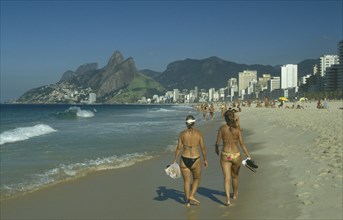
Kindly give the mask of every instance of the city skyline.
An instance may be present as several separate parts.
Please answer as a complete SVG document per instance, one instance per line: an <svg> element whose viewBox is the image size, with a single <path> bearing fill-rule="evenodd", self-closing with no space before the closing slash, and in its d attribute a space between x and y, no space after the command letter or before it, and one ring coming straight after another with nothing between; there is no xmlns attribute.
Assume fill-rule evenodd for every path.
<svg viewBox="0 0 343 220"><path fill-rule="evenodd" d="M342 38L342 1L327 1L179 1L61 1L1 1L1 92L0 101L17 98L29 89L57 82L65 71L74 70L84 63L97 62L101 68L106 65L109 56L116 50L121 51L125 58L133 57L138 70L147 69L158 71L164 71L169 63L187 58L202 59L214 56L230 61L243 64L282 65L290 63L295 64L305 59L316 59L325 54L337 54L337 44Z"/></svg>

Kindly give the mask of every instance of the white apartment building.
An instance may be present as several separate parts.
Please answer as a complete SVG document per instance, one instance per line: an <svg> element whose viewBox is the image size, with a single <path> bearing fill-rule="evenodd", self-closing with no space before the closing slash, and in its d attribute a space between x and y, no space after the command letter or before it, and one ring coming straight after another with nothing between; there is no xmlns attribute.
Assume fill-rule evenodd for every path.
<svg viewBox="0 0 343 220"><path fill-rule="evenodd" d="M235 92L238 92L238 85L237 78L230 78L228 81L228 94L230 98L231 96L231 100L232 102L232 97L236 96L235 95Z"/></svg>
<svg viewBox="0 0 343 220"><path fill-rule="evenodd" d="M209 91L208 95L209 94L208 96L209 102L212 102L214 97L215 92L215 88L210 88Z"/></svg>
<svg viewBox="0 0 343 220"><path fill-rule="evenodd" d="M94 93L90 93L89 96L89 104L97 102L96 101L96 94Z"/></svg>
<svg viewBox="0 0 343 220"><path fill-rule="evenodd" d="M326 72L326 69L332 66L332 65L339 64L339 59L338 55L324 55L320 57L320 73L322 77L324 77Z"/></svg>
<svg viewBox="0 0 343 220"><path fill-rule="evenodd" d="M242 94L242 90L244 90L249 86L249 82L252 80L257 80L257 71L255 70L246 70L242 72L239 72L239 96L243 95Z"/></svg>
<svg viewBox="0 0 343 220"><path fill-rule="evenodd" d="M281 89L293 88L297 88L298 76L298 66L295 64L286 64L281 67Z"/></svg>
<svg viewBox="0 0 343 220"><path fill-rule="evenodd" d="M173 92L173 102L178 102L179 100L179 90L178 89L174 89Z"/></svg>

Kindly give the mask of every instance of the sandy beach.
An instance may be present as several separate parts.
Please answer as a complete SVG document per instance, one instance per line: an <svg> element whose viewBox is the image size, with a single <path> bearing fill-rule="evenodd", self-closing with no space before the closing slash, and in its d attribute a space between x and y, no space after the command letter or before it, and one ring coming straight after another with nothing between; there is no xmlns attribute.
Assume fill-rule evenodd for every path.
<svg viewBox="0 0 343 220"><path fill-rule="evenodd" d="M342 185L343 111L338 107L343 107L343 101L330 102L330 109L315 109L315 103L306 103L306 109L289 109L244 107L240 115L245 143L252 157L259 166L258 170L255 174L243 166L240 171L239 197L228 207L224 205L225 199L223 187L223 178L218 156L214 152L214 146L217 130L224 121L217 111L214 121L208 120L200 127L196 125L204 134L209 166L202 173L202 178L198 192L197 199L201 201L200 205L187 208L184 203L183 183L182 179L172 179L164 174L164 168L171 163L174 157L174 152L168 152L153 159L125 168L98 172L76 180L54 186L20 197L1 201L1 219L339 219L343 219L342 204L343 198ZM197 120L202 120L200 115L196 115Z"/></svg>

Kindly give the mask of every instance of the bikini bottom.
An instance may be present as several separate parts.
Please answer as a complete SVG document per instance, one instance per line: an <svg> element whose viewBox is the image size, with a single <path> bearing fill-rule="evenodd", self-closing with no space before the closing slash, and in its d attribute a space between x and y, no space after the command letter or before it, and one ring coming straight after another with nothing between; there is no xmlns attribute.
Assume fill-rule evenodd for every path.
<svg viewBox="0 0 343 220"><path fill-rule="evenodd" d="M221 153L223 154L228 161L233 161L239 157L240 157L240 152L232 153L227 152L223 151Z"/></svg>
<svg viewBox="0 0 343 220"><path fill-rule="evenodd" d="M182 160L186 166L187 168L191 169L191 168L196 161L200 158L200 156L196 158L190 158L182 156L181 155Z"/></svg>

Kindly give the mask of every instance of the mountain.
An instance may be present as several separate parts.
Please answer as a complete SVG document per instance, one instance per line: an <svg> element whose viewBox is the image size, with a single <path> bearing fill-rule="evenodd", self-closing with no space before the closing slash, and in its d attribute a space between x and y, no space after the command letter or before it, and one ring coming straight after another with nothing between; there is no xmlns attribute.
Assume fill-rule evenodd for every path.
<svg viewBox="0 0 343 220"><path fill-rule="evenodd" d="M275 65L277 66L253 64L255 65L240 64L224 60L214 56L209 58L200 60L192 59L186 59L182 61L177 61L170 63L165 71L160 74L156 74L153 78L167 89L177 88L180 89L192 89L196 86L203 89L216 88L222 88L227 86L227 82L229 78L238 78L238 73L247 70L256 70L259 78L264 74L269 74L272 76L281 76L281 65ZM313 66L318 60L305 60L298 64L298 76L300 77L312 73Z"/></svg>
<svg viewBox="0 0 343 220"><path fill-rule="evenodd" d="M97 99L101 102L111 103L124 102L135 102L143 96L161 95L165 90L162 86L149 77L137 71L133 58L129 58L125 60L120 52L116 51L110 58L106 66L98 70L98 63L89 63L81 65L76 71L69 70L64 73L58 83L33 89L23 94L17 101L24 103L45 103L68 102L76 102L85 101L88 99L89 93L96 93Z"/></svg>
<svg viewBox="0 0 343 220"><path fill-rule="evenodd" d="M233 62L223 60L214 56L209 58L200 60L192 59L188 59L181 61L176 61L168 65L166 70L161 74L154 79L160 83L167 88L191 89L197 86L200 88L208 89L211 88L222 88L227 86L227 82L229 78L237 78L239 72L246 70L257 70L259 76L267 73L273 76L280 75L280 71L272 66L268 65L267 66L255 64L255 65L238 64Z"/></svg>
<svg viewBox="0 0 343 220"><path fill-rule="evenodd" d="M155 71L147 69L142 70L138 71L143 74L152 78L155 78L162 74L162 72Z"/></svg>

